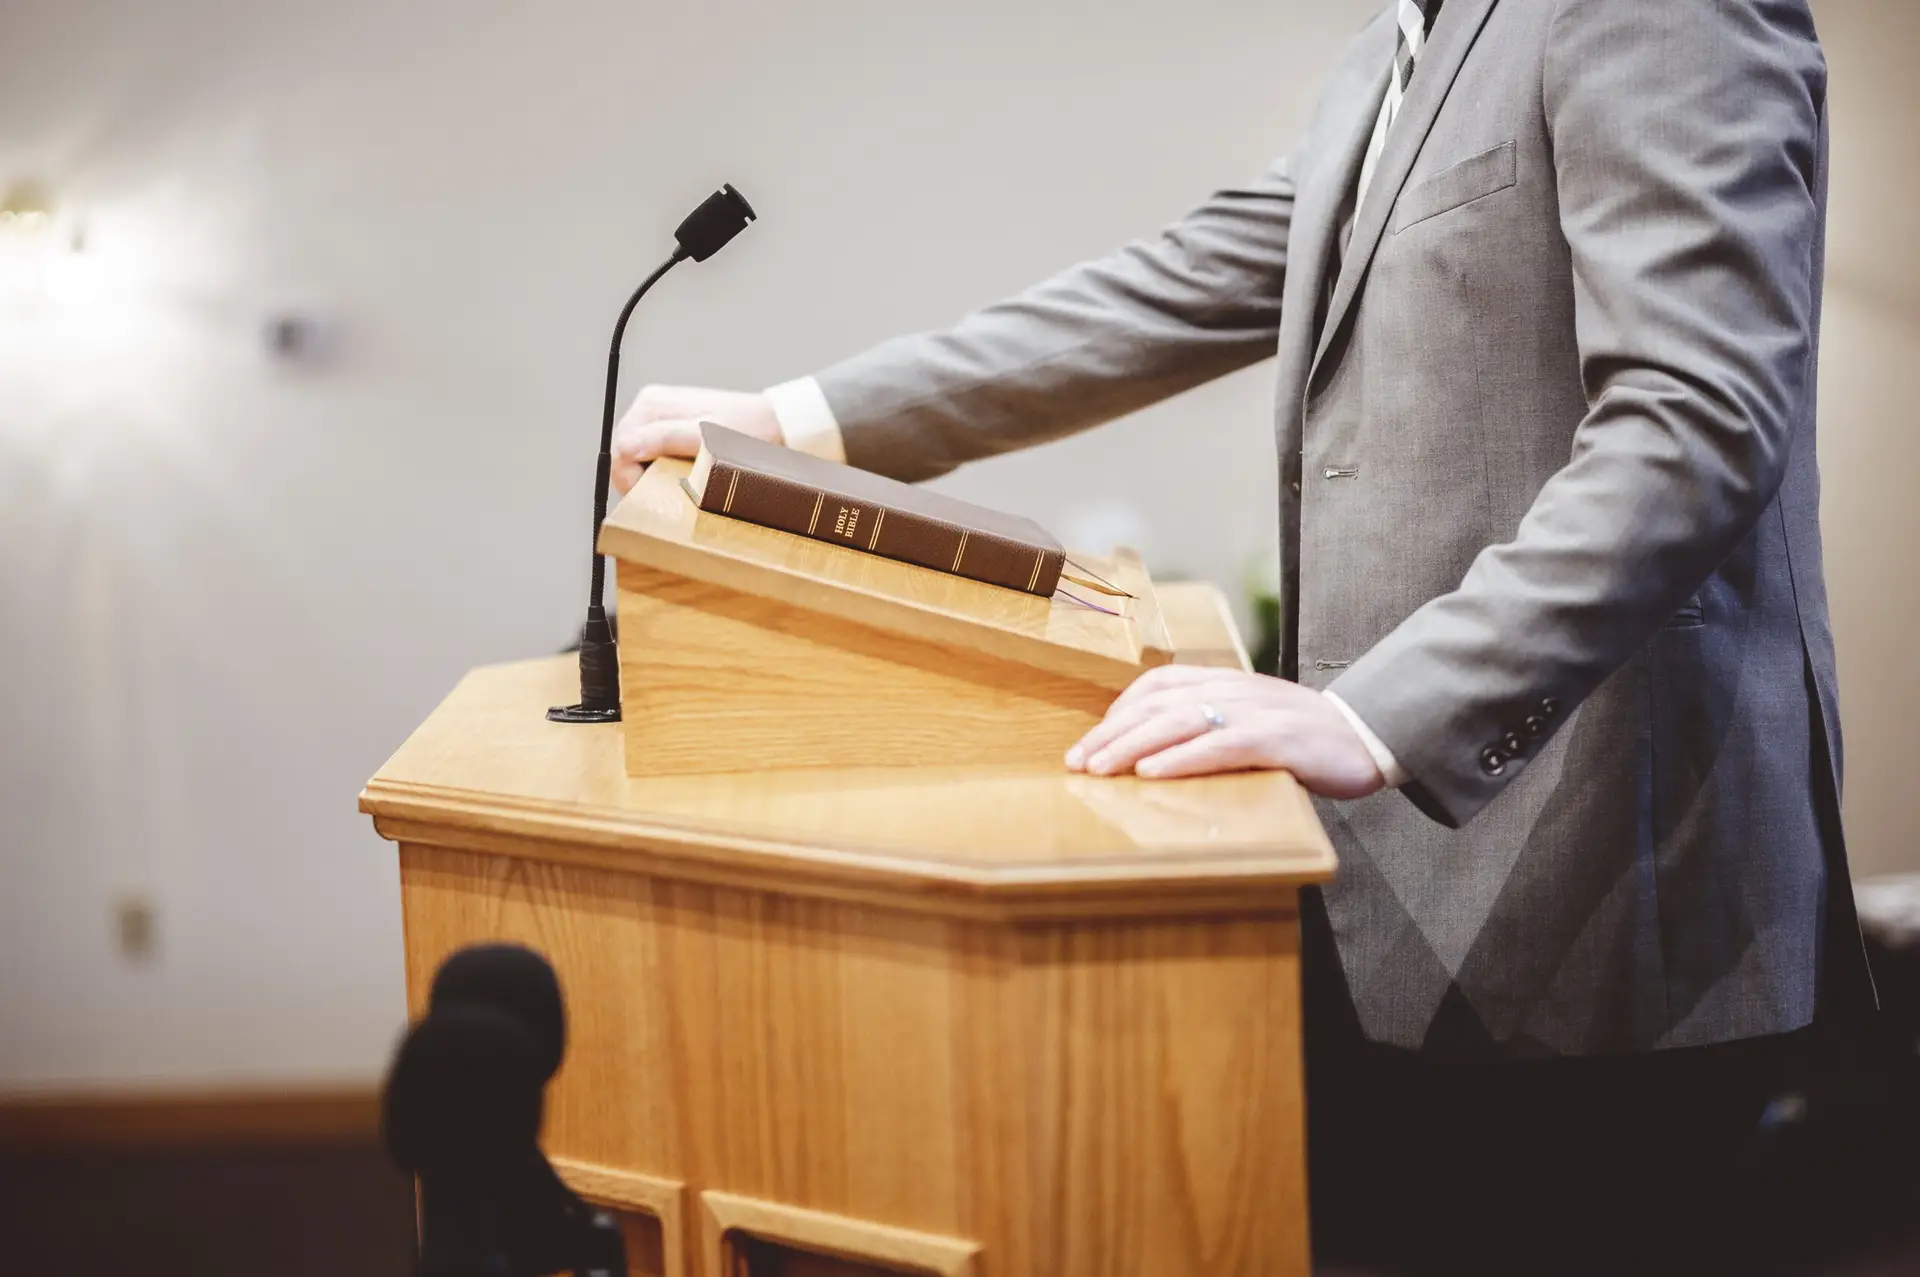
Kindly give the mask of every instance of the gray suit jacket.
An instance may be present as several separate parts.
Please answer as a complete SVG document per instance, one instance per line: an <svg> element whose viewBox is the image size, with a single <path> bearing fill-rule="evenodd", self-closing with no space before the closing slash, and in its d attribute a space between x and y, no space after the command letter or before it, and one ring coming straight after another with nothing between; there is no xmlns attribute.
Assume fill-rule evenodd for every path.
<svg viewBox="0 0 1920 1277"><path fill-rule="evenodd" d="M1344 865L1325 902L1364 1031L1404 1047L1546 1056L1704 1044L1803 1027L1813 1014L1828 889L1849 892L1831 801L1840 769L1834 658L1822 578L1814 423L1826 170L1825 66L1805 0L1449 0L1435 26L1343 258L1338 245L1396 41L1390 11L1368 26L1335 73L1298 149L1248 186L1222 191L1177 225L935 333L890 342L818 375L855 464L908 479L1088 427L1277 353L1288 672L1345 698L1414 777L1404 792L1321 805Z"/></svg>

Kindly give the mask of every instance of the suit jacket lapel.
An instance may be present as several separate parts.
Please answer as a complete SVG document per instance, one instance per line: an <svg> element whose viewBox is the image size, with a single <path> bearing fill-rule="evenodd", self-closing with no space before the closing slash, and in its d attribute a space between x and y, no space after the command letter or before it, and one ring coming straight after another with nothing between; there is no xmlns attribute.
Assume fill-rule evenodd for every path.
<svg viewBox="0 0 1920 1277"><path fill-rule="evenodd" d="M1389 221L1392 209L1428 136L1437 115L1497 0L1448 0L1413 74L1410 89L1390 130L1350 244L1317 343L1312 372L1316 373L1358 292ZM1377 95L1365 115L1369 137L1382 100ZM1357 165L1340 192L1340 206L1357 181Z"/></svg>
<svg viewBox="0 0 1920 1277"><path fill-rule="evenodd" d="M1293 287L1292 296L1311 310L1315 323L1308 326L1300 355L1310 355L1319 334L1318 322L1322 305L1327 301L1328 273L1337 267L1338 238L1349 194L1354 191L1387 85L1395 29L1389 19L1367 42L1358 60L1347 67L1342 82L1329 87L1329 100L1342 103L1343 115L1328 125L1335 141L1316 171L1303 182L1293 230L1294 246L1290 253L1302 278Z"/></svg>

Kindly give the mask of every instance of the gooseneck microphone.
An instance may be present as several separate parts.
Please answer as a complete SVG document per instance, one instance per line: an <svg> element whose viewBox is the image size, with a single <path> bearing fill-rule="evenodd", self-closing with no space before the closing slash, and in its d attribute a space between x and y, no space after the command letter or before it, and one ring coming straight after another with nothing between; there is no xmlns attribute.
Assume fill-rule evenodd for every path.
<svg viewBox="0 0 1920 1277"><path fill-rule="evenodd" d="M628 300L615 325L609 354L599 455L596 476L592 534L593 558L587 618L580 637L581 700L577 705L552 707L546 716L552 721L568 723L603 723L621 720L617 643L603 604L605 562L597 547L598 532L606 514L611 468L610 446L614 423L621 346L629 318L641 299L664 275L682 260L706 261L756 218L753 208L730 183L703 201L675 230L677 246L673 254L644 281Z"/></svg>
<svg viewBox="0 0 1920 1277"><path fill-rule="evenodd" d="M427 1015L410 1029L397 1052L383 1096L383 1132L390 1157L420 1183L418 1277L529 1277L565 1271L584 1277L626 1277L624 1236L611 1216L588 1205L562 1183L538 1146L544 1088L565 1055L565 1019L557 979L543 958L517 946L489 945L464 949L450 958L435 978Z"/></svg>

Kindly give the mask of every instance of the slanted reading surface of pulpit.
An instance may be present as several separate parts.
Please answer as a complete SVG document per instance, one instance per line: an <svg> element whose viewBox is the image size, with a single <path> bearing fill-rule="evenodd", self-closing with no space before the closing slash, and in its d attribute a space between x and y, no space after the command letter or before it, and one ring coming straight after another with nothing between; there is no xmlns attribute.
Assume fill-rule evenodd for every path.
<svg viewBox="0 0 1920 1277"><path fill-rule="evenodd" d="M542 712L572 690L572 662L554 658L473 671L367 786L361 805L400 850L410 1000L419 1013L434 969L456 947L488 939L519 940L549 955L564 984L572 1020L568 1062L550 1091L546 1145L577 1190L623 1213L635 1272L670 1277L872 1277L876 1274L968 1274L972 1277L1245 1277L1307 1273L1296 890L1331 873L1331 851L1299 786L1282 773L1157 783L1065 775L1056 761L637 778L626 774L621 728L551 725ZM1212 590L1177 586L1161 598L1181 659L1239 664L1244 658Z"/></svg>
<svg viewBox="0 0 1920 1277"><path fill-rule="evenodd" d="M681 487L688 463L667 460L653 464L603 524L599 548L616 558L627 769L636 776L789 768L1031 762L1054 764L1135 677L1173 656L1154 584L1131 551L1096 561L1095 571L1127 598L1069 586L1083 601L1039 598L701 511Z"/></svg>

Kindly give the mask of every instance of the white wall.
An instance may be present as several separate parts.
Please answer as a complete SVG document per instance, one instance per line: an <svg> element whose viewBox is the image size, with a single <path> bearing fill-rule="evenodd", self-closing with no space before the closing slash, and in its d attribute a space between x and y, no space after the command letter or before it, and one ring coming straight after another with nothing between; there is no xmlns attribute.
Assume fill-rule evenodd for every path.
<svg viewBox="0 0 1920 1277"><path fill-rule="evenodd" d="M740 184L764 218L719 259L675 272L633 328L629 386L664 378L751 386L798 373L902 328L930 325L1173 216L1216 184L1246 177L1294 137L1327 66L1375 0L1211 0L1206 4L992 0L945 6L864 0L686 4L9 0L0 10L0 181L37 173L90 218L98 295L83 304L0 307L0 1088L373 1076L403 1016L394 857L353 808L358 786L468 666L554 649L571 629L584 587L586 508L605 334L624 293L663 253L677 218L718 181ZM1842 111L1826 395L1830 548L1852 750L1851 818L1863 866L1920 860L1900 814L1916 699L1909 636L1919 615L1911 405L1920 363L1920 257L1913 248L1912 20L1898 0L1820 0ZM955 489L1071 527L1111 492L1144 510L1155 565L1233 582L1273 534L1269 373L1261 368L1084 439L977 467L948 482ZM283 368L261 353L258 324L285 309L327 318L341 339L330 363ZM111 901L129 891L154 897L161 927L157 960L130 965L113 950Z"/></svg>
<svg viewBox="0 0 1920 1277"><path fill-rule="evenodd" d="M927 326L1174 216L1214 186L1253 174L1302 126L1322 69L1361 22L1372 0L1214 0L1169 23L1167 5L1138 3L470 3L9 0L0 10L0 182L35 173L90 214L102 296L82 309L0 310L0 1086L370 1076L403 1019L395 861L353 806L358 787L468 666L553 650L571 633L584 593L592 455L607 331L624 294L666 251L680 215L721 180L737 182L763 218L719 259L675 272L633 327L629 376L752 386L798 373L906 326ZM1256 372L1089 440L977 469L954 486L1056 523L1102 493L1135 493L1149 518L1158 565L1231 580L1272 534L1272 464L1265 374ZM282 307L331 318L342 340L330 366L279 368L261 353L256 325ZM142 966L115 956L111 900L149 892L159 905L159 957Z"/></svg>
<svg viewBox="0 0 1920 1277"><path fill-rule="evenodd" d="M1920 129L1920 87L1913 78L1914 55L1920 48L1920 10L1906 0L1815 0L1815 11L1831 67L1835 141L1826 321L1823 339L1821 446L1825 555L1839 655L1847 770L1846 815L1855 876L1920 868L1920 840L1912 819L1913 760L1920 755L1920 502L1915 496L1920 470L1920 235Z"/></svg>
<svg viewBox="0 0 1920 1277"><path fill-rule="evenodd" d="M1914 763L1920 752L1920 541L1920 433L1914 418L1920 399L1920 303L1899 302L1866 289L1840 285L1829 291L1823 343L1822 402L1823 529L1831 608L1839 650L1846 771L1846 814L1855 877L1902 870L1920 871L1920 835L1913 822Z"/></svg>

